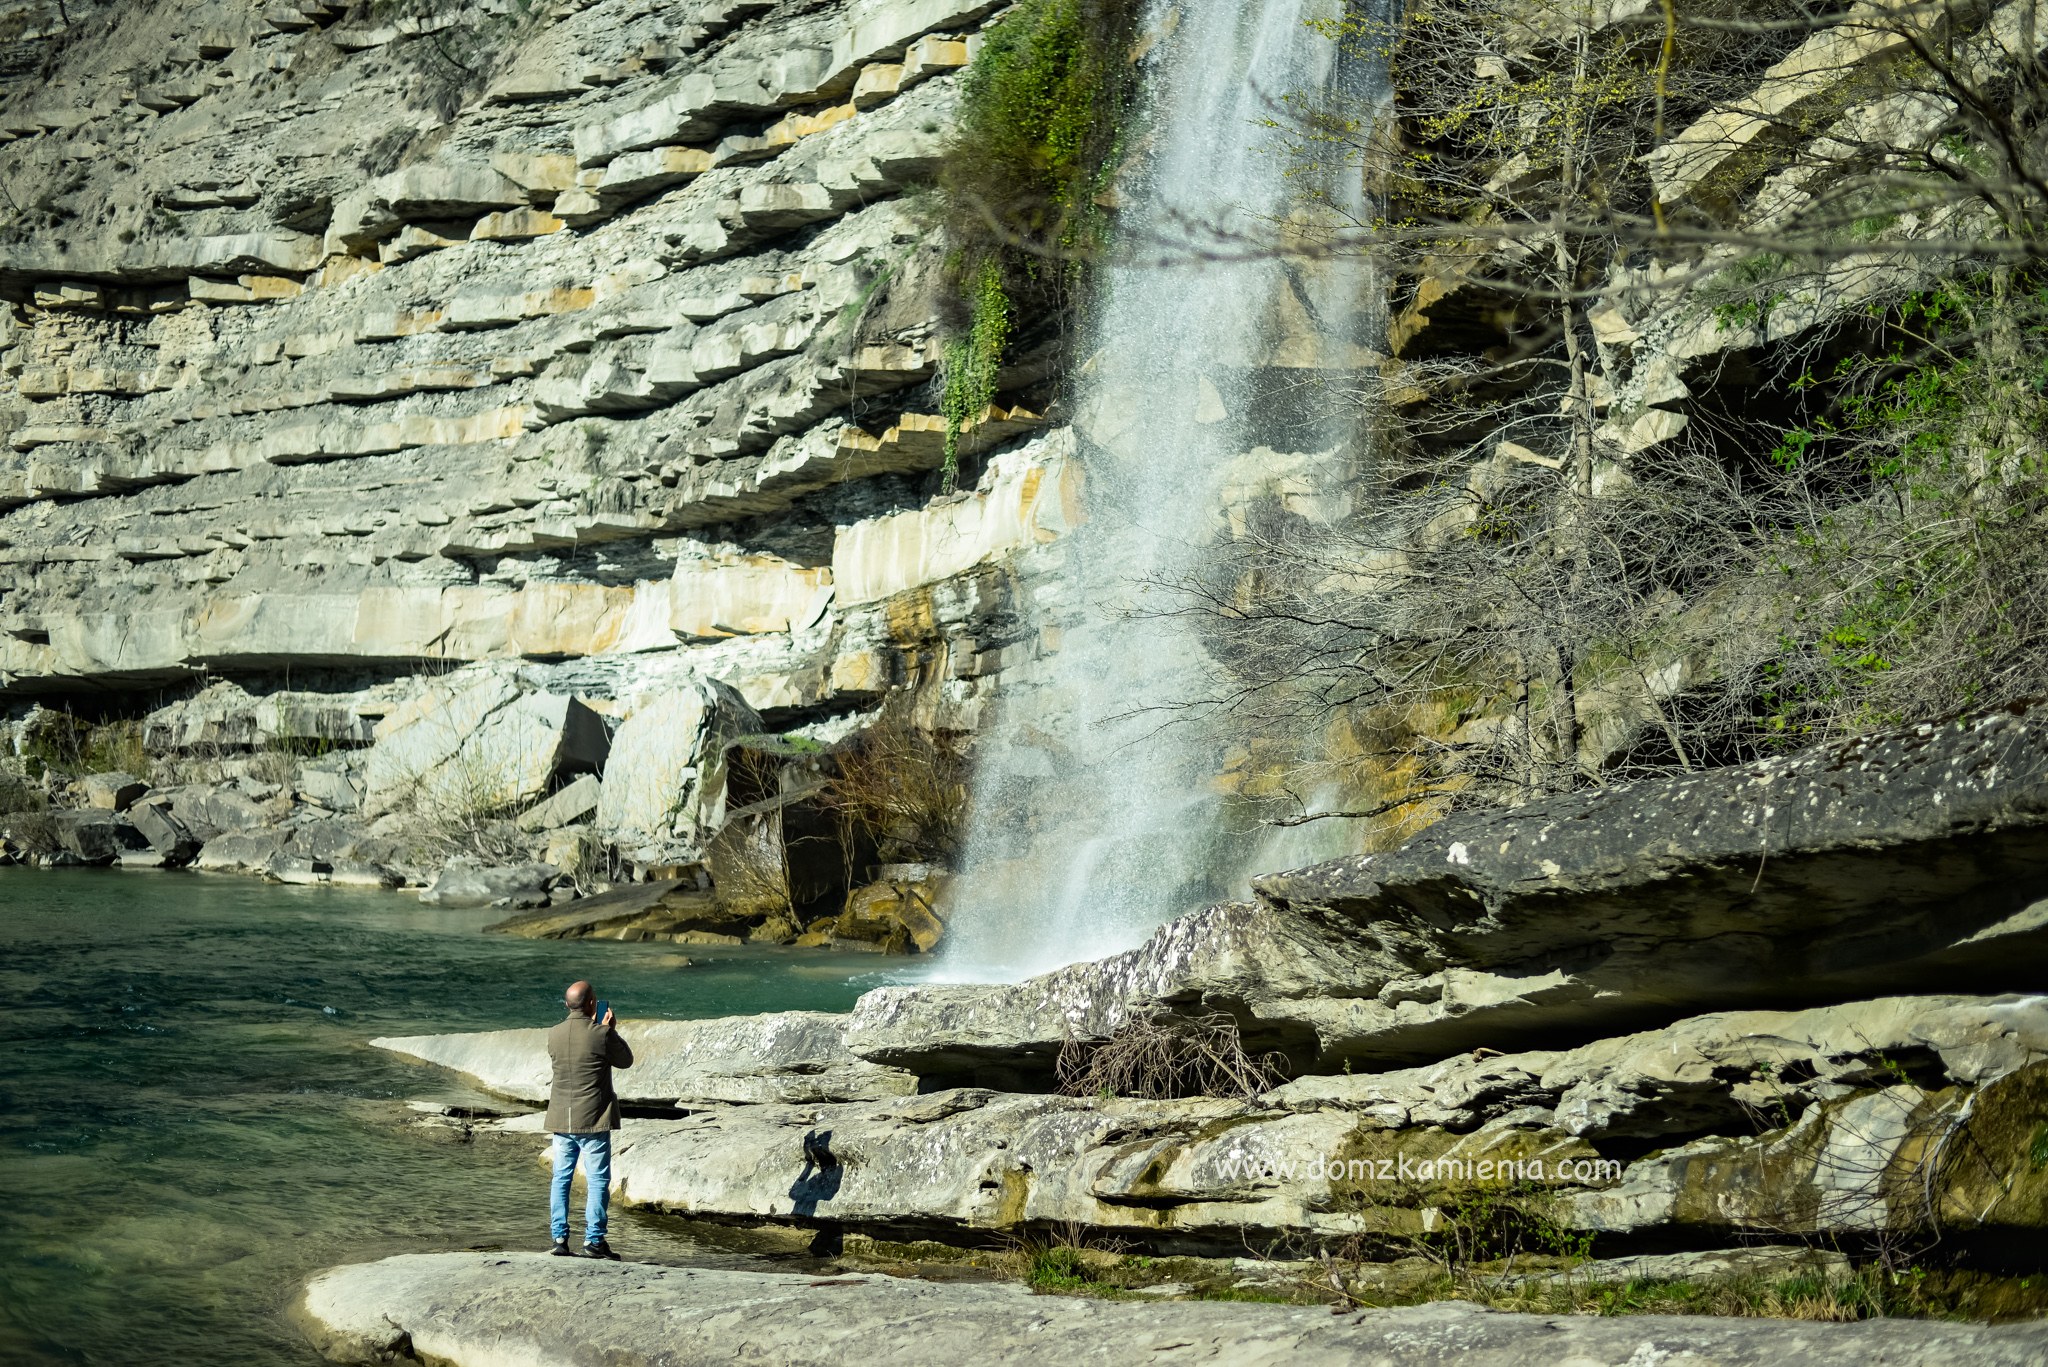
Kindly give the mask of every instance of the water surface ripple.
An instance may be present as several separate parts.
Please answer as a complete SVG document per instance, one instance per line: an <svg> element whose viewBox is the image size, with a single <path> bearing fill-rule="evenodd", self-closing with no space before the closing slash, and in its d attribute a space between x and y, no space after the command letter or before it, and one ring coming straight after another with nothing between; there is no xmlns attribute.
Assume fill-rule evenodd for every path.
<svg viewBox="0 0 2048 1367"><path fill-rule="evenodd" d="M629 1023L634 1016L688 1018L782 1009L846 1009L862 989L843 959L756 949L680 951L672 945L532 942L476 934L496 913L429 910L398 894L278 886L195 875L0 870L0 1364L201 1364L236 1367L317 1361L282 1318L304 1275L323 1266L404 1251L545 1246L545 1179L521 1140L464 1143L395 1124L406 1098L463 1099L458 1081L366 1046L377 1035L548 1025L568 979L590 976ZM627 1212L614 1219L614 1239L629 1255L678 1260L709 1253L660 1220Z"/></svg>

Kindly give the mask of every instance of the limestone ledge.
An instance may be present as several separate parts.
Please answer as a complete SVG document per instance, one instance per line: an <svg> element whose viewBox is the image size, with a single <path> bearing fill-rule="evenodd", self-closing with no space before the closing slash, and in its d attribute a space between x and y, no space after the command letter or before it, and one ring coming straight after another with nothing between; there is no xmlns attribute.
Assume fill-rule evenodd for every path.
<svg viewBox="0 0 2048 1367"><path fill-rule="evenodd" d="M680 1367L746 1358L817 1367L861 1357L914 1367L1131 1358L1166 1364L1225 1361L1245 1367L1331 1367L1362 1362L1457 1362L1472 1367L1529 1367L1566 1362L1594 1367L1673 1360L1704 1367L1770 1367L1787 1362L1837 1367L1883 1362L1901 1367L1941 1367L1964 1360L1985 1367L2026 1367L2048 1350L2048 1331L2038 1324L1987 1326L1885 1319L1846 1325L1751 1319L1519 1315L1454 1303L1333 1315L1326 1308L1212 1303L1133 1304L1032 1294L1024 1286L925 1281L878 1275L819 1276L592 1262L518 1253L409 1255L324 1272L310 1281L294 1314L323 1354L336 1362L370 1364L413 1358L473 1367L509 1361L642 1361Z"/></svg>
<svg viewBox="0 0 2048 1367"><path fill-rule="evenodd" d="M620 1027L635 1051L635 1067L615 1074L622 1102L668 1106L772 1102L805 1103L878 1100L915 1091L914 1075L866 1063L846 1052L841 1039L842 1018L819 1012L786 1012L708 1021L628 1021ZM493 1092L535 1105L546 1103L550 1076L543 1028L474 1034L387 1038L371 1041L377 1047L463 1073Z"/></svg>
<svg viewBox="0 0 2048 1367"><path fill-rule="evenodd" d="M121 594L101 588L99 611L45 612L12 621L13 634L0 637L0 678L172 675L201 668L257 668L290 663L639 655L739 636L813 634L831 660L830 637L844 617L870 612L888 597L921 591L1054 538L1078 522L1075 476L1063 431L994 458L980 487L929 505L842 527L823 566L687 541L676 545L669 577L618 585L577 582L417 584L366 583L340 590L257 589L258 574L210 576L169 601L162 592L125 613ZM782 472L785 479L836 482L842 457L868 470L898 459L920 469L936 460L939 434L929 426L875 438L840 435L816 465ZM78 560L20 547L0 551L0 557L51 571L73 565L225 558L238 553L227 541L210 539L188 543L117 543ZM844 634L853 652L870 649L871 636L855 624Z"/></svg>

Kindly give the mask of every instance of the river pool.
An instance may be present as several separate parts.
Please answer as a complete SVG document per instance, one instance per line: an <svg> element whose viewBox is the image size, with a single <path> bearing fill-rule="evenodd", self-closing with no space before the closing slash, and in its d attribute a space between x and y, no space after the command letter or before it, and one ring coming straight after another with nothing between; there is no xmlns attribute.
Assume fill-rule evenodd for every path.
<svg viewBox="0 0 2048 1367"><path fill-rule="evenodd" d="M317 1362L283 1317L304 1276L324 1266L405 1251L546 1247L545 1176L519 1141L464 1143L399 1123L406 1098L464 1099L457 1079L367 1047L373 1036L552 1024L565 983L588 976L613 1003L628 1031L633 1017L691 1018L784 1009L846 1009L875 978L869 965L812 952L520 940L477 934L498 912L430 910L401 894L282 886L204 875L0 869L0 1364L199 1364L236 1367ZM615 1209L612 1239L627 1255L673 1261L723 1259L671 1221Z"/></svg>

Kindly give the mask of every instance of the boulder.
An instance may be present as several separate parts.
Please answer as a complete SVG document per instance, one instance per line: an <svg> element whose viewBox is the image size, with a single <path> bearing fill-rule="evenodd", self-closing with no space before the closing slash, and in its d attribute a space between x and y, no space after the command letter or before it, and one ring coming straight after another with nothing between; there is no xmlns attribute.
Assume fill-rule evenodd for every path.
<svg viewBox="0 0 2048 1367"><path fill-rule="evenodd" d="M418 1359L466 1367L505 1362L658 1362L673 1367L751 1360L808 1367L865 1359L905 1367L1123 1360L1176 1364L1201 1360L1251 1367L1346 1367L1360 1363L1457 1363L1464 1367L1550 1367L1554 1364L1684 1363L1691 1367L1865 1367L1878 1361L1893 1367L2032 1367L2048 1352L2048 1323L1992 1325L1886 1319L1840 1324L1754 1318L1557 1316L1503 1313L1460 1302L1332 1314L1329 1308L1197 1301L1143 1303L1037 1295L1021 1285L866 1276L834 1276L596 1262L518 1253L408 1254L328 1271L312 1279L293 1312L322 1354L336 1362L370 1364Z"/></svg>
<svg viewBox="0 0 2048 1367"><path fill-rule="evenodd" d="M291 854L324 863L362 857L370 840L363 825L347 816L298 820L290 829L289 845Z"/></svg>
<svg viewBox="0 0 2048 1367"><path fill-rule="evenodd" d="M364 809L373 814L409 808L424 820L456 819L518 807L539 798L562 769L603 768L609 746L604 720L574 697L526 690L513 670L488 667L447 676L391 712L376 728L377 739L366 760Z"/></svg>
<svg viewBox="0 0 2048 1367"><path fill-rule="evenodd" d="M547 832L539 848L540 861L561 869L566 877L581 883L594 879L601 881L609 871L605 865L602 848L592 828L586 825L578 825Z"/></svg>
<svg viewBox="0 0 2048 1367"><path fill-rule="evenodd" d="M880 880L849 892L844 910L831 928L836 943L851 940L873 942L895 953L929 953L937 947L946 927L939 910L943 877L925 865L885 865L879 870Z"/></svg>
<svg viewBox="0 0 2048 1367"><path fill-rule="evenodd" d="M149 791L149 785L129 774L119 771L88 775L82 782L88 806L93 808L112 811L125 811Z"/></svg>
<svg viewBox="0 0 2048 1367"><path fill-rule="evenodd" d="M272 799L260 801L234 786L195 785L174 790L171 796L172 813L187 829L203 840L221 833L254 829L282 819L289 814L289 800Z"/></svg>
<svg viewBox="0 0 2048 1367"><path fill-rule="evenodd" d="M696 680L637 698L614 738L612 760L607 767L595 825L601 834L647 864L676 865L700 858L709 839L726 821L726 748L735 737L761 729L758 718L734 689L716 681Z"/></svg>
<svg viewBox="0 0 2048 1367"><path fill-rule="evenodd" d="M354 812L361 806L362 794L359 780L345 760L323 759L310 761L302 767L297 779L297 792L302 799L335 812Z"/></svg>
<svg viewBox="0 0 2048 1367"><path fill-rule="evenodd" d="M201 843L175 815L167 801L143 801L130 808L129 816L150 847L176 864L189 863L198 852Z"/></svg>
<svg viewBox="0 0 2048 1367"><path fill-rule="evenodd" d="M391 685L380 685L359 693L281 690L253 695L237 682L220 679L191 696L157 709L144 719L144 745L153 752L235 749L260 750L282 744L356 748L372 741L371 718L388 706Z"/></svg>
<svg viewBox="0 0 2048 1367"><path fill-rule="evenodd" d="M1254 1047L1283 1049L1306 1071L1414 1063L1465 1049L1584 1040L1720 1006L1787 1007L1897 991L2025 989L2048 973L2048 712L2018 709L1827 745L1798 755L1448 817L1391 854L1359 856L1255 881L1256 903L1219 905L1169 923L1138 949L1011 986L877 989L858 1006L848 1041L863 1056L928 1073L959 1073L987 1063L1041 1066L1067 1037L1102 1038L1133 1015L1228 1010Z"/></svg>
<svg viewBox="0 0 2048 1367"><path fill-rule="evenodd" d="M598 810L603 784L595 774L582 774L520 815L515 823L522 831L537 832L566 827L586 820Z"/></svg>
<svg viewBox="0 0 2048 1367"><path fill-rule="evenodd" d="M255 830L225 833L206 840L192 866L206 872L266 873L276 861L286 856L287 833L275 830Z"/></svg>
<svg viewBox="0 0 2048 1367"><path fill-rule="evenodd" d="M384 865L368 861L351 859L337 859L329 867L324 881L336 886L389 889L400 887L407 880L400 873Z"/></svg>
<svg viewBox="0 0 2048 1367"><path fill-rule="evenodd" d="M83 864L104 864L113 862L125 853L149 849L148 843L129 819L109 812L89 811L52 813L56 839L62 851L72 854Z"/></svg>
<svg viewBox="0 0 2048 1367"><path fill-rule="evenodd" d="M536 908L548 905L549 890L560 877L560 871L549 865L533 863L510 866L486 866L466 857L450 861L419 898L421 904L452 908L498 906L517 908Z"/></svg>
<svg viewBox="0 0 2048 1367"><path fill-rule="evenodd" d="M916 1081L909 1074L866 1063L847 1054L840 1037L841 1017L815 1012L785 1012L702 1021L624 1021L619 1028L636 1053L634 1067L614 1074L622 1101L658 1105L783 1102L793 1104L878 1099L913 1092ZM543 1028L466 1034L388 1038L372 1041L378 1047L465 1073L489 1091L538 1105L547 1101L550 1073Z"/></svg>

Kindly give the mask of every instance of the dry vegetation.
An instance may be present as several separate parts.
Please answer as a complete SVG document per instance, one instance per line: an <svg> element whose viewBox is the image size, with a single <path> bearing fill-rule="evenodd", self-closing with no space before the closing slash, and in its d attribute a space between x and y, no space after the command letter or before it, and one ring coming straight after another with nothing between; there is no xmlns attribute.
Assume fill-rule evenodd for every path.
<svg viewBox="0 0 2048 1367"><path fill-rule="evenodd" d="M1431 0L1389 21L1350 19L1330 36L1395 79L1393 112L1295 101L1282 118L1314 186L1333 162L1357 168L1384 192L1379 213L1329 248L1367 252L1394 287L1396 367L1355 401L1379 436L1343 515L1263 503L1208 572L1175 585L1184 611L1204 617L1221 671L1207 704L1234 710L1263 735L1360 717L1359 733L1391 738L1414 792L1492 803L1645 774L1741 761L1828 738L2048 692L2048 368L2048 191L2048 83L2033 0L1986 11L1931 2L1826 15L1774 1L1676 6L1610 22L1603 7L1525 7L1498 0ZM1669 398L1639 398L1656 355L1629 342L1625 323L1673 311L1724 340ZM1647 155L1714 110L1749 115L1764 131L1717 156L1714 175L1680 196L1669 158ZM1824 91L1777 110L1754 96L1765 69L1808 42L1849 42L1884 53L1859 65L1835 63ZM1639 452L1618 443L1640 414L1683 430Z"/></svg>
<svg viewBox="0 0 2048 1367"><path fill-rule="evenodd" d="M1138 1019L1124 1023L1104 1041L1067 1040L1062 1046L1056 1064L1059 1092L1068 1095L1166 1099L1202 1096L1239 1099L1255 1098L1285 1079L1285 1057L1276 1053L1252 1055L1244 1049L1236 1021L1222 1012L1198 1016L1171 1016L1160 1020Z"/></svg>

